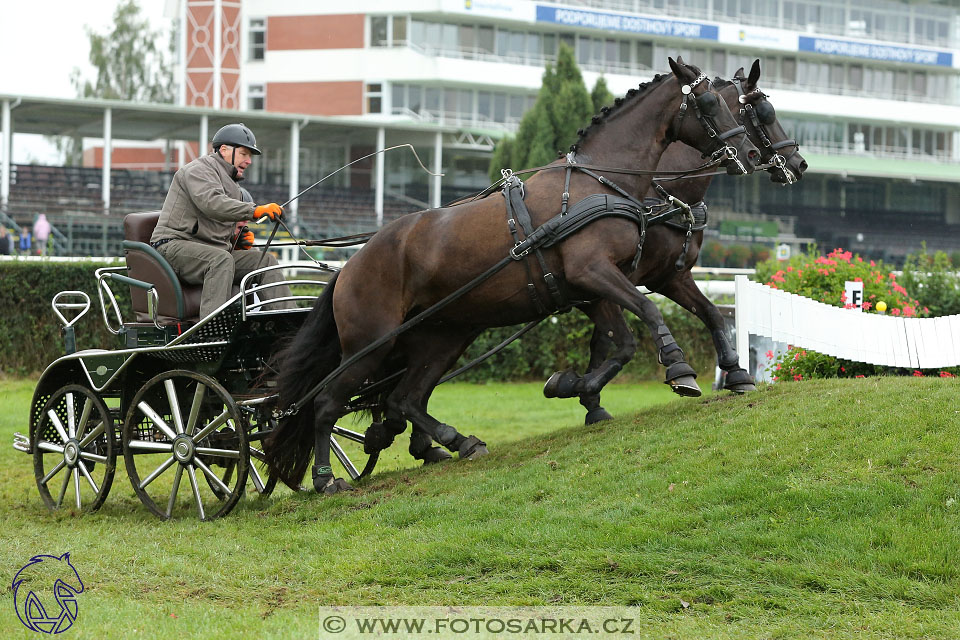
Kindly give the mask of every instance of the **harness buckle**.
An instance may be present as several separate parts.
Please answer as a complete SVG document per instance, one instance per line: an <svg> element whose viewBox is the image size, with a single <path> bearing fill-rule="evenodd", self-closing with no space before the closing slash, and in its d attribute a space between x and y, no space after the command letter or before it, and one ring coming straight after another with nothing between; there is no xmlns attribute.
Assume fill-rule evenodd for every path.
<svg viewBox="0 0 960 640"><path fill-rule="evenodd" d="M523 242L519 242L510 249L509 253L510 257L514 260L519 260L528 255L532 247L528 246L520 252L517 254L517 249L523 245Z"/></svg>

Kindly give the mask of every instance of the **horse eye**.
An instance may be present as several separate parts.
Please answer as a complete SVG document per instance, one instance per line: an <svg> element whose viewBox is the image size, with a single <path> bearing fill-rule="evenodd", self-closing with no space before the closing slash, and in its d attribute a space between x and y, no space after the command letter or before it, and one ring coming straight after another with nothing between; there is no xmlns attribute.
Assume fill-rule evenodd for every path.
<svg viewBox="0 0 960 640"><path fill-rule="evenodd" d="M719 102L717 96L709 91L697 97L697 102L701 111L708 116L714 116L718 114L719 110Z"/></svg>
<svg viewBox="0 0 960 640"><path fill-rule="evenodd" d="M767 125L773 124L776 120L776 113L774 108L768 101L764 100L755 106L755 111L758 118L761 123Z"/></svg>

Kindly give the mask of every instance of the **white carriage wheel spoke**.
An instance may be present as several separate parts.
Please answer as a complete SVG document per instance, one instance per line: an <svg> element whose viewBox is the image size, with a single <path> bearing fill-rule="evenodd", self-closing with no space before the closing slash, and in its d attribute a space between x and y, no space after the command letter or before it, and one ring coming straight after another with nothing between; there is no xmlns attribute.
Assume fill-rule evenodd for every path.
<svg viewBox="0 0 960 640"><path fill-rule="evenodd" d="M195 499L197 505L201 520L205 520L205 512L200 494L197 480L195 475L196 470L193 464L187 464L188 476Z"/></svg>
<svg viewBox="0 0 960 640"><path fill-rule="evenodd" d="M78 466L84 476L87 480L93 490L95 495L99 493L99 488L86 467L82 462L78 462Z"/></svg>
<svg viewBox="0 0 960 640"><path fill-rule="evenodd" d="M169 403L177 434L184 433L183 422L182 415L180 411L179 400L173 380L169 378L164 381L164 385L167 395L167 399Z"/></svg>
<svg viewBox="0 0 960 640"><path fill-rule="evenodd" d="M64 451L64 447L51 443L47 441L42 441L37 444L37 448L43 451L45 451L62 454Z"/></svg>
<svg viewBox="0 0 960 640"><path fill-rule="evenodd" d="M82 448L88 446L93 440L105 432L106 424L104 421L102 421L80 441L80 447Z"/></svg>
<svg viewBox="0 0 960 640"><path fill-rule="evenodd" d="M173 444L168 442L158 442L139 440L130 440L128 446L132 449L157 452L171 452L173 448Z"/></svg>
<svg viewBox="0 0 960 640"><path fill-rule="evenodd" d="M172 490L168 502L166 513L167 518L171 517L173 509L176 499L184 468L183 465L178 465L175 474Z"/></svg>
<svg viewBox="0 0 960 640"><path fill-rule="evenodd" d="M76 419L74 403L74 397L73 393L67 393L65 396L66 400L67 418L67 432L70 438L76 437Z"/></svg>
<svg viewBox="0 0 960 640"><path fill-rule="evenodd" d="M225 449L202 447L195 447L195 452L199 454L223 457L234 459L239 459L240 455L239 451Z"/></svg>
<svg viewBox="0 0 960 640"><path fill-rule="evenodd" d="M53 477L62 469L66 466L66 461L61 459L53 468L48 474L41 479L41 484L46 486Z"/></svg>
<svg viewBox="0 0 960 640"><path fill-rule="evenodd" d="M81 412L81 415L77 423L76 430L73 436L79 440L85 429L93 406L93 400L86 396L84 406Z"/></svg>
<svg viewBox="0 0 960 640"><path fill-rule="evenodd" d="M50 420L64 444L70 439L60 419L52 408L47 413Z"/></svg>
<svg viewBox="0 0 960 640"><path fill-rule="evenodd" d="M216 429L223 425L229 419L230 415L228 410L225 410L209 423L201 429L202 430L191 437L195 443L200 441Z"/></svg>
<svg viewBox="0 0 960 640"><path fill-rule="evenodd" d="M233 495L233 493L229 487L221 481L221 479L205 464L199 459L195 458L193 462L213 483L217 485L226 493L228 497Z"/></svg>
<svg viewBox="0 0 960 640"><path fill-rule="evenodd" d="M72 472L75 491L75 498L77 510L82 508L81 502L80 481L80 474L79 469L75 467Z"/></svg>
<svg viewBox="0 0 960 640"><path fill-rule="evenodd" d="M175 439L177 435L152 407L144 401L141 401L138 405L138 407L153 423L160 430L171 440Z"/></svg>
<svg viewBox="0 0 960 640"><path fill-rule="evenodd" d="M70 474L69 469L64 475L64 480L58 497L57 504L57 508L61 507L69 484Z"/></svg>
<svg viewBox="0 0 960 640"><path fill-rule="evenodd" d="M257 469L255 464L250 464L248 472L251 476L255 488L258 493L263 493L265 485L262 478L259 473Z"/></svg>
<svg viewBox="0 0 960 640"><path fill-rule="evenodd" d="M187 424L184 432L191 436L194 430L195 430L198 417L206 391L206 386L199 382L198 383L194 395Z"/></svg>
<svg viewBox="0 0 960 640"><path fill-rule="evenodd" d="M92 453L92 452L81 451L79 455L80 459L89 461L98 462L104 464L108 461L107 457Z"/></svg>
<svg viewBox="0 0 960 640"><path fill-rule="evenodd" d="M172 456L165 461L156 469L140 482L139 488L143 489L170 467L175 462L175 458Z"/></svg>

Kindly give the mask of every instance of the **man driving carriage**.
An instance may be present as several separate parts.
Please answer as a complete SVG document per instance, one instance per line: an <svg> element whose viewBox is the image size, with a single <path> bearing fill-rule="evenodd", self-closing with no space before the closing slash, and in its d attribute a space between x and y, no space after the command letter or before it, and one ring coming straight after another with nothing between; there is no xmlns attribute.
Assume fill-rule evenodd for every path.
<svg viewBox="0 0 960 640"><path fill-rule="evenodd" d="M190 162L176 172L162 208L158 223L150 239L151 245L169 262L180 279L190 284L203 284L199 317L204 318L224 304L231 296L233 286L254 269L277 265L274 255L248 251L253 245L253 233L237 231L237 223L249 220L261 221L266 218L273 222L281 218L284 209L276 203L258 205L244 199L239 182L255 156L261 154L252 131L244 123L224 125L214 136L212 143L213 151ZM291 296L290 288L281 284L257 290L257 294L262 301ZM270 285L284 281L280 270L269 270L259 276L258 285ZM264 307L276 309L295 308L295 302L287 300Z"/></svg>

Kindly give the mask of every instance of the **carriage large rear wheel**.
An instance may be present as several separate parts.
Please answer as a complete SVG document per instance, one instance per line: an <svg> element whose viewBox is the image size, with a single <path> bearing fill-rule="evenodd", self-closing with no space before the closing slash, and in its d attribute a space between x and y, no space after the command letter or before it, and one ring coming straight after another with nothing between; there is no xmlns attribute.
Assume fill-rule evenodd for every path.
<svg viewBox="0 0 960 640"><path fill-rule="evenodd" d="M154 514L165 519L192 512L202 520L218 518L230 512L243 494L249 467L249 449L244 425L235 402L228 392L212 377L186 370L175 370L160 374L143 385L129 405L122 432L123 453L128 475L139 498Z"/></svg>
<svg viewBox="0 0 960 640"><path fill-rule="evenodd" d="M63 387L54 392L43 408L34 432L33 449L35 477L41 498L50 510L56 510L66 506L84 512L93 511L101 507L109 492L115 474L116 456L114 449L114 422L103 400L91 390L80 385L72 384Z"/></svg>

